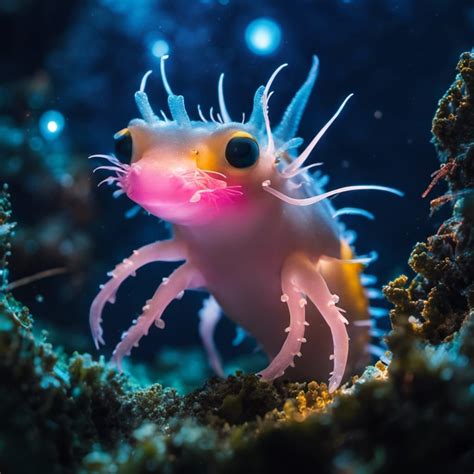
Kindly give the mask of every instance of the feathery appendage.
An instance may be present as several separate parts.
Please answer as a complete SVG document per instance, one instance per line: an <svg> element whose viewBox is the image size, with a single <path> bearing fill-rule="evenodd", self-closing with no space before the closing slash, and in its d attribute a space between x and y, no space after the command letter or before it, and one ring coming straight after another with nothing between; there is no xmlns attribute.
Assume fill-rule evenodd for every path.
<svg viewBox="0 0 474 474"><path fill-rule="evenodd" d="M207 198L216 205L222 202L231 200L243 196L242 187L238 185L232 186L227 185L226 181L227 177L221 173L213 171L200 169L197 169L192 171L181 173L178 176L183 179L186 185L192 189L196 189L189 202L199 202L203 198ZM218 177L211 176L213 175Z"/></svg>
<svg viewBox="0 0 474 474"><path fill-rule="evenodd" d="M97 171L103 170L115 172L115 174L107 177L98 183L98 187L104 184L112 185L114 184L119 188L113 192L113 196L118 197L124 193L124 182L129 172L130 172L131 166L127 164L120 162L116 157L112 155L100 154L96 154L88 157L90 159L98 158L108 161L112 165L100 166L96 167L93 171L94 173Z"/></svg>

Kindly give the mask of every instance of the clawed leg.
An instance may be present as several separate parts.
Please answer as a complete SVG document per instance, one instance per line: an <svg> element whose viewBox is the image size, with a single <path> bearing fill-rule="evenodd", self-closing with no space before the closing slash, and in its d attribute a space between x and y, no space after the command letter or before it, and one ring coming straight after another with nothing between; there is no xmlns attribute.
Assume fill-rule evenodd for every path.
<svg viewBox="0 0 474 474"><path fill-rule="evenodd" d="M329 385L329 391L333 392L341 384L347 361L349 340L346 328L347 321L342 314L342 310L337 307L338 297L330 292L325 281L319 272L316 265L307 258L299 255L290 257L285 261L282 272L282 300L287 302L290 314L290 326L286 329L288 335L280 351L267 368L260 373L263 379L272 380L282 375L288 366L292 366L294 357L301 356L301 344L305 342L304 333L305 326L309 323L305 322L305 307L306 301L303 295L307 295L322 315L331 330L334 348L334 354L330 356L334 363L334 371L330 374Z"/></svg>
<svg viewBox="0 0 474 474"><path fill-rule="evenodd" d="M342 381L346 366L348 357L349 345L349 339L346 327L348 321L342 314L342 310L336 306L339 300L338 296L331 293L324 279L315 266L307 259L301 258L295 266L294 281L297 287L307 295L319 311L330 328L333 341L334 353L331 358L334 362L334 368L330 375L329 384L329 391L332 392L338 388Z"/></svg>
<svg viewBox="0 0 474 474"><path fill-rule="evenodd" d="M290 315L290 324L285 330L288 334L284 343L280 351L272 361L268 367L259 373L263 380L272 380L283 375L286 369L290 366L294 366L293 360L295 356L301 357L300 351L302 343L307 342L304 338L305 326L309 325L305 320L305 310L306 300L300 289L295 286L294 279L295 268L291 258L284 263L282 271L282 280L281 284L282 290L282 302L287 303Z"/></svg>
<svg viewBox="0 0 474 474"><path fill-rule="evenodd" d="M202 308L199 313L200 320L199 327L199 332L208 357L209 363L212 368L219 377L224 377L224 372L222 366L220 357L213 338L215 328L221 317L221 310L215 298L212 295L205 300Z"/></svg>
<svg viewBox="0 0 474 474"><path fill-rule="evenodd" d="M164 328L164 322L161 317L165 309L175 298L179 297L185 290L204 286L204 281L199 271L189 263L184 263L173 272L168 279L163 282L158 288L151 299L146 304L143 308L143 312L133 325L122 335L122 339L113 352L113 359L120 371L122 370L122 360L125 355L129 355L133 347L137 347L141 337L148 334L149 329L153 322L160 328Z"/></svg>
<svg viewBox="0 0 474 474"><path fill-rule="evenodd" d="M139 249L134 251L130 257L123 260L123 262L116 266L114 270L108 274L111 278L105 285L101 285L101 290L93 301L90 311L90 326L94 342L97 349L99 348L99 344L105 344L102 336L103 332L101 325L102 320L101 317L104 306L107 302L114 303L117 290L126 278L133 276L138 269L146 264L157 261L177 261L185 259L185 251L183 246L175 241L169 240L154 243L144 246Z"/></svg>

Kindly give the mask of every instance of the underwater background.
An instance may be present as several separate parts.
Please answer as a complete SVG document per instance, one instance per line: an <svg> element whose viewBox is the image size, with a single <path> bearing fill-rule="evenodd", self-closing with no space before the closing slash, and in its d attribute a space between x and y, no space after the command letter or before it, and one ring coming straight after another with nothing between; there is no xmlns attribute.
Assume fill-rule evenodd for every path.
<svg viewBox="0 0 474 474"><path fill-rule="evenodd" d="M400 459L405 448L391 454L383 449L404 433L381 428L385 415L399 421L425 413L422 426L410 426L414 441L422 441L419 457L405 459L420 468L423 456L433 455L425 446L441 451L429 470L439 472L450 459L459 459L458 473L474 463L474 451L470 440L474 381L468 335L459 333L474 299L472 274L458 269L455 277L446 266L426 273L421 250L407 263L414 244L453 223L453 202L473 186L473 167L469 157L474 112L468 112L458 135L447 137L456 125L435 135L433 147L431 126L439 101L455 78L458 57L474 45L474 4L459 0L308 0L251 2L247 0L107 0L65 1L4 0L0 2L0 183L7 183L15 227L9 228L7 197L2 197L0 237L12 245L2 249L2 335L0 339L3 413L18 413L0 431L0 472L21 472L33 465L55 472L228 472L249 466L234 459L252 459L255 472L270 472L269 453L290 445L302 463L319 442L320 472L393 472L406 467ZM217 79L225 72L227 105L232 115L250 114L254 92L282 62L290 65L275 82L270 115L276 121L307 74L313 53L321 59L320 73L298 133L307 143L332 115L348 92L356 94L311 157L312 162L322 161L334 187L357 183L376 183L404 190L403 200L366 193L338 197L338 205L366 208L377 216L373 223L351 218L350 227L358 233L357 248L361 255L375 249L380 257L369 269L378 277L380 287L395 279L382 306L395 311L384 327L398 329L388 347L396 356L391 382L386 367L373 367L366 380L387 384L343 402L336 422L324 411L333 398L320 385L259 387L256 380L241 375L194 392L211 377L199 340L197 315L204 295L191 293L166 311L167 331L152 330L124 367L133 375L132 382L80 353L99 359L89 333L88 310L106 273L135 248L168 235L166 225L138 210L124 197L114 199L108 186L96 187L102 177L91 174L95 164L88 155L113 152L113 134L138 115L133 97L146 70L154 70L146 88L152 104L158 110L166 105L166 96L158 76L160 56L168 53L167 73L174 90L184 95L191 118L197 118L197 104L205 110L217 105ZM153 264L122 287L117 304L106 308L104 322L108 344L101 352L107 361L116 342L173 264ZM235 328L231 321L220 322L216 339L229 375L239 369L250 373L264 361L250 337L237 347L233 343ZM433 282L448 280L435 300L437 319L412 335L405 320L415 313L430 315L418 302L434 292L428 283L407 295L399 275L419 272ZM421 198L441 164L460 157L470 164L446 183L437 183L426 198ZM276 438L260 439L254 434L284 420L302 424L309 413L323 411L326 418L310 421L303 434L291 425ZM440 446L427 436L441 410L452 412L448 432L459 441ZM420 411L415 389L404 393L404 383L420 368L427 413ZM24 396L14 391L33 386L33 378L39 389L58 391L44 406L37 392ZM470 100L464 84L449 110L442 120L454 120L456 109ZM467 230L449 227L450 234L463 234L463 250L470 255L474 242ZM31 368L19 371L12 347L22 348L16 357L31 357ZM24 457L11 446L36 445L39 438L47 441L38 450L27 448ZM273 411L264 428L244 425ZM6 323L10 312L22 321L19 331ZM379 418L369 412L377 406L372 400L386 401ZM472 77L472 60L465 56L467 85ZM472 206L458 204L457 209L469 209L462 219L472 219ZM59 382L47 378L48 371L64 373ZM448 192L451 197L430 206L430 201ZM70 422L79 412L85 418L80 426ZM36 323L32 327L23 305L27 306ZM113 420L105 405L123 416ZM348 433L352 444L348 448L341 439ZM435 356L440 365L433 369L428 362ZM455 287L460 298L451 297ZM465 368L454 366L462 359ZM33 276L46 271L43 279Z"/></svg>

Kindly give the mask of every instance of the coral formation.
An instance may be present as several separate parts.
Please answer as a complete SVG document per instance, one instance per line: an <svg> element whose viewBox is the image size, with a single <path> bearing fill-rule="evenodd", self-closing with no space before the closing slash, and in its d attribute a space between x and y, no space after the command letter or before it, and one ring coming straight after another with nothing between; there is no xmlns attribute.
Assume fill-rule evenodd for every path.
<svg viewBox="0 0 474 474"><path fill-rule="evenodd" d="M407 276L396 278L384 291L394 306L391 315L393 329L386 341L392 354L389 366L379 362L332 395L324 384L276 382L272 384L239 373L225 380L211 379L204 387L184 396L159 385L140 386L137 382L108 368L101 359L95 362L89 355L74 354L70 359L32 332L33 321L28 311L8 293L5 279L0 299L0 471L5 472L94 472L98 473L181 472L301 472L340 473L347 472L471 472L474 465L473 433L474 411L473 217L472 184L474 179L473 152L474 109L469 92L474 86L474 56L465 52L458 66L460 74L441 102L433 124L434 141L442 164L452 163L442 176L450 187L445 199L454 201L453 214L433 237L416 246L409 261L416 274L409 284ZM0 262L5 276L11 227L8 198L5 192L0 197Z"/></svg>
<svg viewBox="0 0 474 474"><path fill-rule="evenodd" d="M448 201L454 201L454 213L441 226L435 235L428 238L426 242L418 243L413 250L408 263L417 274L407 287L408 280L404 275L392 282L386 290L387 297L396 306L391 315L392 323L396 326L406 319L407 313L412 317L411 322L412 329L423 338L432 343L438 343L450 338L461 326L474 307L474 165L474 60L472 53L463 53L457 67L459 73L454 82L440 101L432 126L433 140L441 165L427 191L431 190L434 185L442 178L447 181L449 189L446 194L431 201L432 209L436 209L439 205Z"/></svg>

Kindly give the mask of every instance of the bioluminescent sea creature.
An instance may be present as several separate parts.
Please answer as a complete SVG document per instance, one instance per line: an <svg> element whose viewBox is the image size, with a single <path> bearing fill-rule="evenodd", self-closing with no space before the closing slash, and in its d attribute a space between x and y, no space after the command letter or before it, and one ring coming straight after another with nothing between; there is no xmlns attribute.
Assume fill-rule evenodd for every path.
<svg viewBox="0 0 474 474"><path fill-rule="evenodd" d="M308 172L321 163L304 166L313 149L344 107L349 95L335 114L300 154L295 151L303 143L295 134L318 73L318 60L315 56L308 77L296 94L276 127L271 126L268 111L271 85L284 64L274 72L266 85L258 88L255 94L252 112L248 120L232 121L224 101L222 74L218 82L219 112L207 120L198 106L200 121L191 120L186 110L183 96L174 94L166 77L164 56L161 61L161 76L167 94L171 120L162 111L160 117L152 111L145 89L148 71L134 97L143 119L135 119L115 136L116 156L94 155L111 163L98 168L114 172L105 182L118 185L117 194L123 193L148 212L172 224L172 239L153 243L136 250L109 274L110 278L92 303L90 324L95 345L104 344L101 321L104 304L115 302L115 295L122 282L144 265L156 261L184 261L159 287L143 308L142 314L123 335L112 356L120 370L122 358L129 354L153 324L164 329L163 314L168 305L187 290L200 289L211 294L200 313L200 333L211 364L218 374L223 375L220 359L213 340L213 332L222 312L255 338L269 357L270 364L258 374L267 382L283 375L293 379L325 379L330 371L329 388L332 392L339 386L348 366L352 372L367 362L370 333L369 291L364 288L362 269L375 256L353 257L352 235L338 220L343 214L358 214L371 218L370 212L354 208L334 209L328 198L350 191L375 190L402 195L399 191L383 186L356 184L324 192L325 178Z"/></svg>

